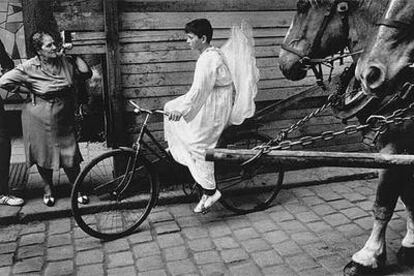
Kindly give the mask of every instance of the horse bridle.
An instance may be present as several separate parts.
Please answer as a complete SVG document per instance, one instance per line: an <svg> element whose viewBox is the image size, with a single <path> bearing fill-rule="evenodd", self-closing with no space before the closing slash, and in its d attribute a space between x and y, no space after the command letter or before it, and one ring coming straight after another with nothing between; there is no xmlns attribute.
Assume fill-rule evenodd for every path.
<svg viewBox="0 0 414 276"><path fill-rule="evenodd" d="M376 24L378 26L384 26L386 27L395 29L399 31L403 31L407 32L411 31L413 24L412 22L407 22L396 19L389 18L385 18ZM409 85L413 85L412 83L408 82L402 85L404 86ZM412 64L410 65L407 66L412 68L414 64Z"/></svg>
<svg viewBox="0 0 414 276"><path fill-rule="evenodd" d="M336 0L327 10L325 14L321 25L312 44L311 48L311 52L314 52L315 50L320 48L322 38L331 19L332 19L336 12L339 12L341 15L341 19L343 23L343 31L347 38L349 34L348 9L349 11L349 0ZM317 84L323 88L324 88L323 79L323 74L321 66L322 60L320 59L314 59L301 53L297 50L290 46L286 43L281 44L281 48L287 51L296 55L301 58L299 62L310 67L313 71L317 80ZM318 65L318 68L315 66Z"/></svg>
<svg viewBox="0 0 414 276"><path fill-rule="evenodd" d="M386 18L377 23L378 26L385 26L390 28L406 30L409 30L412 24L410 23L399 20L387 18Z"/></svg>

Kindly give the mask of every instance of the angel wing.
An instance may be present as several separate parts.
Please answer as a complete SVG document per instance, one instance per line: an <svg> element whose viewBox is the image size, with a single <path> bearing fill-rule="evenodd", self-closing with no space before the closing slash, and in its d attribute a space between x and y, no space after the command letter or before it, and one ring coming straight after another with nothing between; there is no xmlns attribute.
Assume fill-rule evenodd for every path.
<svg viewBox="0 0 414 276"><path fill-rule="evenodd" d="M242 124L245 119L253 116L255 111L255 99L257 92L257 83L260 77L258 69L256 65L256 61L254 53L254 43L252 27L245 21L242 21L241 26L233 26L231 32L231 36L221 48L226 60L231 73L236 92L229 123L237 125Z"/></svg>

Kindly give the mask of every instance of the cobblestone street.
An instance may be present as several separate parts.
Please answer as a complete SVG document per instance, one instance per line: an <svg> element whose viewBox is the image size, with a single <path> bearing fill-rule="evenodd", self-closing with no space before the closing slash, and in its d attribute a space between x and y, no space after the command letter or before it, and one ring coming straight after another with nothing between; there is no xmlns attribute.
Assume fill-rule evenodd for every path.
<svg viewBox="0 0 414 276"><path fill-rule="evenodd" d="M219 203L207 215L196 215L192 213L193 204L185 204L161 206L154 209L145 225L141 226L137 232L125 238L109 242L102 242L85 234L72 219L68 218L2 227L0 237L0 275L133 275L333 275L342 275L342 269L349 260L352 253L361 247L369 234L372 222L370 210L376 185L376 179L372 179L282 190L273 206L265 211L245 215L237 216L223 209ZM400 203L387 231L388 253L387 275L414 275L414 270L396 265L396 254L405 231L405 216L403 207Z"/></svg>

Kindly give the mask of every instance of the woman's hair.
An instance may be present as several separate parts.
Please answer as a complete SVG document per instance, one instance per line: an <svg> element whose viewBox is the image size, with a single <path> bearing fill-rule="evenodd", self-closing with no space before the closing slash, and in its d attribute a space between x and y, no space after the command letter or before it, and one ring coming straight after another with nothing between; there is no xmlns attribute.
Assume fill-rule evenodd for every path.
<svg viewBox="0 0 414 276"><path fill-rule="evenodd" d="M204 35L206 36L207 42L209 44L211 40L213 35L213 31L212 27L210 23L207 19L197 19L190 22L185 25L185 32L188 33L193 33L199 37L200 38Z"/></svg>
<svg viewBox="0 0 414 276"><path fill-rule="evenodd" d="M43 31L37 31L30 36L30 45L33 51L37 54L37 53L41 48L43 44L43 38L47 35L53 37L50 33Z"/></svg>

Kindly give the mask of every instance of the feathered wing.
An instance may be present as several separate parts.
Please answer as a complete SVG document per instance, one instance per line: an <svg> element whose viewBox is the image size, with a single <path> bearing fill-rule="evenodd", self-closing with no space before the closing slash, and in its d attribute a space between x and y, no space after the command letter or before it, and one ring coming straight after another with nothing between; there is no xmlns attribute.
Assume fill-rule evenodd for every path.
<svg viewBox="0 0 414 276"><path fill-rule="evenodd" d="M260 77L256 62L254 51L254 45L253 32L251 27L247 22L243 21L240 26L233 26L230 37L226 43L221 48L231 72L236 92L232 112L230 117L229 124L239 125L242 124L245 119L253 116L255 112L255 99L257 92L257 83Z"/></svg>

